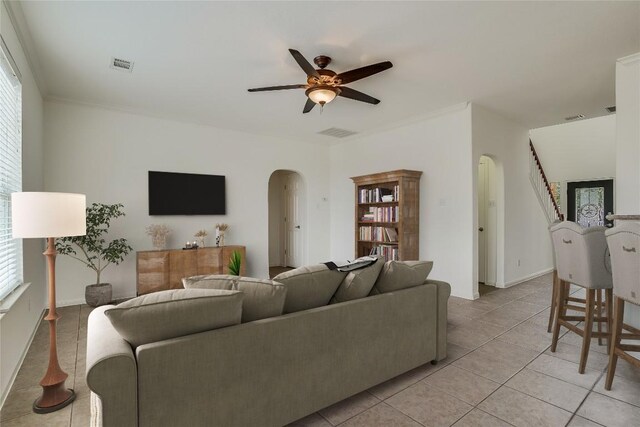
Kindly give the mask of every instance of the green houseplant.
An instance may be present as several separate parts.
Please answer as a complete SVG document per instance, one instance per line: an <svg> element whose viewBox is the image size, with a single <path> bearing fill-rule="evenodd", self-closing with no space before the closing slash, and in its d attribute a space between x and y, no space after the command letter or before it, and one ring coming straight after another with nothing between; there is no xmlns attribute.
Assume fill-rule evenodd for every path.
<svg viewBox="0 0 640 427"><path fill-rule="evenodd" d="M108 233L111 221L125 215L122 204L114 204L110 205L98 203L93 203L86 211L86 235L61 238L57 239L56 248L60 254L67 255L79 261L96 273L96 284L88 285L85 292L85 297L89 305L94 306L103 305L111 302L112 288L110 284L101 282L101 273L111 264L119 264L133 249L124 238L113 239L108 243L105 237Z"/></svg>
<svg viewBox="0 0 640 427"><path fill-rule="evenodd" d="M239 276L240 275L241 265L242 260L241 253L238 251L234 251L231 255L228 267L229 273L231 275Z"/></svg>

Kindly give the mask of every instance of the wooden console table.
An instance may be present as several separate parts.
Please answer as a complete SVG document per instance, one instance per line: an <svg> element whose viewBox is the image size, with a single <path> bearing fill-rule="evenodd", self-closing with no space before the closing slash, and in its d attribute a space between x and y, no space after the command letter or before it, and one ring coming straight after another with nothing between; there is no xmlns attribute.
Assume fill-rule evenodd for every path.
<svg viewBox="0 0 640 427"><path fill-rule="evenodd" d="M225 246L221 247L210 247L188 250L159 250L137 252L137 295L141 295L162 290L177 289L183 289L182 278L198 275L219 274L228 274L228 266L231 255L234 251L240 252L242 260L240 275L244 275L246 267L246 248L242 246Z"/></svg>

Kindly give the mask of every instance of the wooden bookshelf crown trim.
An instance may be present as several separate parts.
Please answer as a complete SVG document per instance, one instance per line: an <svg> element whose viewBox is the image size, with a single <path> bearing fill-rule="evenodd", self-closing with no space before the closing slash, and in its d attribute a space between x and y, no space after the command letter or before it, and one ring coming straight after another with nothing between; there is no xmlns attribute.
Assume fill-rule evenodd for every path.
<svg viewBox="0 0 640 427"><path fill-rule="evenodd" d="M423 173L422 171L418 171L402 169L393 171L378 173L367 175L353 177L349 178L359 185L364 185L377 184L381 182L387 182L396 180L401 177L406 178L410 178L419 179Z"/></svg>

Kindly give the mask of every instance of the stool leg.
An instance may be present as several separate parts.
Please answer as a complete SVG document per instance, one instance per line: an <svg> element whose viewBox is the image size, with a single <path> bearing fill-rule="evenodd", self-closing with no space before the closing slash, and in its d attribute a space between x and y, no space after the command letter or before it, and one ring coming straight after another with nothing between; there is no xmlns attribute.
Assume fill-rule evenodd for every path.
<svg viewBox="0 0 640 427"><path fill-rule="evenodd" d="M614 316L611 342L609 354L609 362L607 376L605 384L605 390L611 390L612 382L614 378L618 357L616 353L616 347L620 345L623 324L624 310L624 300L616 296L615 301Z"/></svg>
<svg viewBox="0 0 640 427"><path fill-rule="evenodd" d="M587 289L586 295L585 316L583 335L582 351L581 352L579 368L579 373L582 374L585 372L590 345L593 325L594 309L594 305L595 289Z"/></svg>
<svg viewBox="0 0 640 427"><path fill-rule="evenodd" d="M614 328L613 325L613 289L606 289L605 294L605 306L606 314L607 322L606 320L607 332L607 348L608 354L611 350L612 336Z"/></svg>
<svg viewBox="0 0 640 427"><path fill-rule="evenodd" d="M557 270L553 270L553 274L552 291L552 295L550 311L547 331L549 334L552 330L555 314L558 296L559 280L557 274Z"/></svg>
<svg viewBox="0 0 640 427"><path fill-rule="evenodd" d="M599 318L603 317L602 316L602 291L603 290L600 289L596 290L596 316ZM597 327L599 335L601 334L602 330L602 323L599 319L597 322ZM598 345L602 346L602 339L600 335L598 338Z"/></svg>
<svg viewBox="0 0 640 427"><path fill-rule="evenodd" d="M560 319L564 319L566 308L567 285L566 281L558 280L558 284L555 313L555 322L553 326L553 332L551 348L550 351L555 353L559 336L560 326Z"/></svg>

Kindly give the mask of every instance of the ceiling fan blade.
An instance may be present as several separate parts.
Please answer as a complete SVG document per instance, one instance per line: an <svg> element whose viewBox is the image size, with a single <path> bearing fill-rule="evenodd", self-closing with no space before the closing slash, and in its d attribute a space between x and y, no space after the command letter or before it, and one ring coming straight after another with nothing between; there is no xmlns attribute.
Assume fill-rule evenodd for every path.
<svg viewBox="0 0 640 427"><path fill-rule="evenodd" d="M314 102L309 98L308 98L304 107L303 112L303 113L307 113L309 112L315 107L316 103Z"/></svg>
<svg viewBox="0 0 640 427"><path fill-rule="evenodd" d="M380 100L358 91L350 88L341 86L339 96L364 102L372 104L376 104L380 103Z"/></svg>
<svg viewBox="0 0 640 427"><path fill-rule="evenodd" d="M269 87L265 87L248 89L249 92L272 91L278 90L295 89L306 88L307 86L308 85L300 84L295 84L295 85L273 86Z"/></svg>
<svg viewBox="0 0 640 427"><path fill-rule="evenodd" d="M351 82L356 81L391 68L393 65L390 61L387 61L378 63L355 69L338 74L337 77L341 79L341 84L346 84Z"/></svg>
<svg viewBox="0 0 640 427"><path fill-rule="evenodd" d="M300 52L294 49L289 49L289 51L299 65L308 76L312 76L316 77L320 80L320 75L317 71L304 57Z"/></svg>

